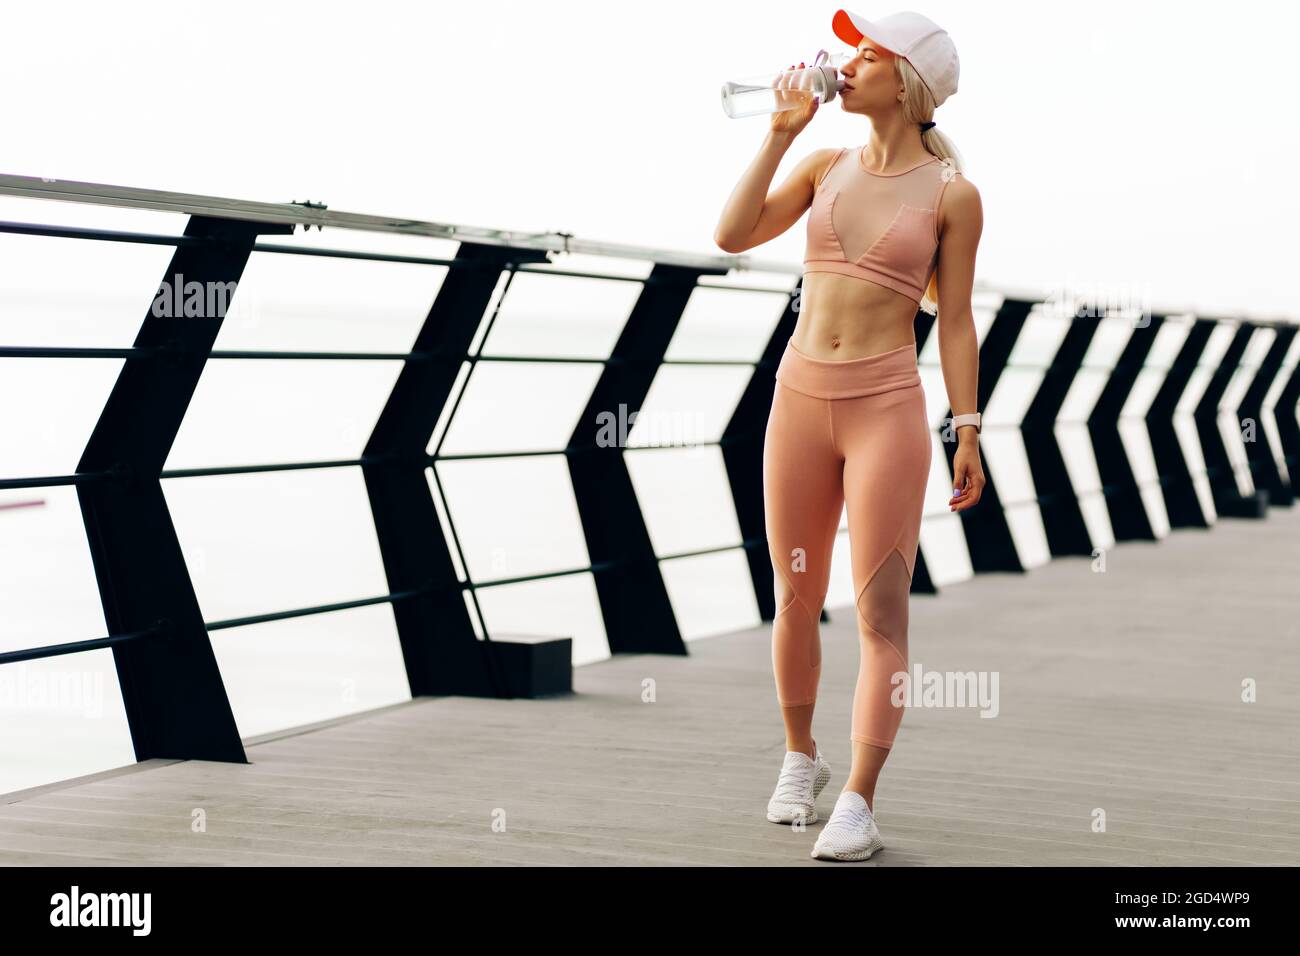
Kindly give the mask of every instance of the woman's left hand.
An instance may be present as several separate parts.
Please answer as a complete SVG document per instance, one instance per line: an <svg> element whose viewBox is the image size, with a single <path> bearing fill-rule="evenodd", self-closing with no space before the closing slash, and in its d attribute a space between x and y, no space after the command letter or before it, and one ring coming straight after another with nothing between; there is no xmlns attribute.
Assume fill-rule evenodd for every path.
<svg viewBox="0 0 1300 956"><path fill-rule="evenodd" d="M982 467L976 441L960 442L954 456L953 464L954 472L954 496L949 500L950 511L957 512L969 509L979 502L986 480Z"/></svg>

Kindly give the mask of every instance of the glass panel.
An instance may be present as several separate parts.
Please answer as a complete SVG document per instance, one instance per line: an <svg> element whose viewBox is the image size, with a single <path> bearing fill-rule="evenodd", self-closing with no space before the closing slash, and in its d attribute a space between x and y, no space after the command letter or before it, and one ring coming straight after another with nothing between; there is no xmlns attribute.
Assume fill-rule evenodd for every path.
<svg viewBox="0 0 1300 956"><path fill-rule="evenodd" d="M790 305L789 294L697 288L691 294L666 353L668 360L705 360L714 359L756 361L761 358L776 327Z"/></svg>
<svg viewBox="0 0 1300 956"><path fill-rule="evenodd" d="M974 574L970 559L969 547L959 513L948 512L946 506L942 513L927 515L920 528L920 545L926 560L926 567L934 584L939 588L949 584L970 579Z"/></svg>
<svg viewBox="0 0 1300 956"><path fill-rule="evenodd" d="M65 475L74 473L124 363L121 359L70 358L66 359L0 358L0 440L0 478L10 478Z"/></svg>
<svg viewBox="0 0 1300 956"><path fill-rule="evenodd" d="M411 696L391 606L382 604L210 632L213 647L241 737L247 738L410 700Z"/></svg>
<svg viewBox="0 0 1300 956"><path fill-rule="evenodd" d="M132 764L136 760L111 649L98 650L0 666L0 794L30 788Z"/></svg>
<svg viewBox="0 0 1300 956"><path fill-rule="evenodd" d="M1091 434L1086 422L1097 397L1106 380L1104 374L1095 370L1082 373L1075 381L1054 427L1054 435L1073 490L1080 498L1091 493L1100 493L1101 481ZM1071 396L1078 396L1074 402L1070 401Z"/></svg>
<svg viewBox="0 0 1300 956"><path fill-rule="evenodd" d="M1171 316L1161 323L1154 343L1148 354L1145 364L1149 367L1167 370L1171 367L1192 329L1192 316Z"/></svg>
<svg viewBox="0 0 1300 956"><path fill-rule="evenodd" d="M1103 318L1098 323L1098 327L1090 342L1084 358L1084 365L1091 368L1104 369L1108 373L1113 370L1134 332L1133 323L1125 319Z"/></svg>
<svg viewBox="0 0 1300 956"><path fill-rule="evenodd" d="M587 573L480 589L477 593L490 636L506 639L512 634L572 638L572 661L574 667L610 658L610 653L593 575Z"/></svg>
<svg viewBox="0 0 1300 956"><path fill-rule="evenodd" d="M741 536L721 450L717 445L685 449L650 449L628 452L625 459L656 555L661 556L739 544Z"/></svg>
<svg viewBox="0 0 1300 956"><path fill-rule="evenodd" d="M205 367L165 466L169 469L355 459L360 456L404 363L393 361L211 359Z"/></svg>
<svg viewBox="0 0 1300 956"><path fill-rule="evenodd" d="M1018 429L997 429L985 432L980 438L980 451L986 470L996 476L998 497L1004 510L1013 504L1032 503L1037 509L1036 498L1037 494L1029 468L1023 440Z"/></svg>
<svg viewBox="0 0 1300 956"><path fill-rule="evenodd" d="M627 447L665 446L719 441L754 373L752 366L660 366L627 439Z"/></svg>
<svg viewBox="0 0 1300 956"><path fill-rule="evenodd" d="M105 637L107 630L77 494L71 486L0 491L0 652Z"/></svg>
<svg viewBox="0 0 1300 956"><path fill-rule="evenodd" d="M754 594L748 563L741 549L716 554L695 556L661 562L660 567L678 625L684 640L690 641L744 629L763 626Z"/></svg>
<svg viewBox="0 0 1300 956"><path fill-rule="evenodd" d="M164 480L163 489L205 619L213 621L387 594L388 590L361 468L351 467Z"/></svg>
<svg viewBox="0 0 1300 956"><path fill-rule="evenodd" d="M1165 380L1168 370L1145 365L1139 371L1129 394L1126 398L1121 413L1121 418L1133 418L1139 422L1143 421Z"/></svg>
<svg viewBox="0 0 1300 956"><path fill-rule="evenodd" d="M1101 395L1109 380L1109 371L1105 368L1087 366L1085 358L1085 363L1076 374L1070 385L1057 417L1057 422L1086 422L1090 417Z"/></svg>
<svg viewBox="0 0 1300 956"><path fill-rule="evenodd" d="M1072 486L1077 496L1101 492L1101 482L1090 431L1085 423L1079 422L1057 423L1053 431Z"/></svg>
<svg viewBox="0 0 1300 956"><path fill-rule="evenodd" d="M362 351L409 352L449 269L440 266L316 256L255 252L246 266L214 347L220 349L320 351ZM279 243L279 237L268 237L268 241Z"/></svg>
<svg viewBox="0 0 1300 956"><path fill-rule="evenodd" d="M1135 481L1140 485L1158 482L1158 474L1147 428L1142 418L1121 416L1118 425L1118 430L1127 460L1131 468Z"/></svg>
<svg viewBox="0 0 1300 956"><path fill-rule="evenodd" d="M0 261L7 266L0 270L0 342L8 346L49 347L105 347L122 348L131 346L149 309L175 247L0 233ZM45 213L50 206L66 207L71 204L51 203L34 215L15 217L25 221L52 222ZM12 207L0 196L0 212ZM87 226L87 219L73 216L78 225Z"/></svg>
<svg viewBox="0 0 1300 956"><path fill-rule="evenodd" d="M1078 492L1078 502L1093 550L1108 549L1115 544L1113 528L1110 522L1110 512L1100 491L1094 492ZM1148 508L1148 514L1156 514Z"/></svg>
<svg viewBox="0 0 1300 956"><path fill-rule="evenodd" d="M1017 367L1009 363L1003 370L986 405L982 419L982 426L987 427L996 425L1018 430L1030 406L1040 389L1044 378L1043 366Z"/></svg>
<svg viewBox="0 0 1300 956"><path fill-rule="evenodd" d="M516 355L591 358L606 358L610 355L643 288L641 282L542 275L520 272L515 275L494 319L482 351L486 355Z"/></svg>
<svg viewBox="0 0 1300 956"><path fill-rule="evenodd" d="M1040 510L1036 502L1008 503L1004 508L1005 518L1014 543L1019 561L1026 570L1041 566L1049 562L1051 558L1050 552Z"/></svg>
<svg viewBox="0 0 1300 956"><path fill-rule="evenodd" d="M1033 306L1014 344L1008 359L1008 365L1014 366L1046 368L1053 360L1072 325L1069 317L1058 315L1040 303Z"/></svg>
<svg viewBox="0 0 1300 956"><path fill-rule="evenodd" d="M440 454L460 455L515 451L550 451L565 448L604 368L598 364L569 364L479 361L470 377L464 394L452 417Z"/></svg>
<svg viewBox="0 0 1300 956"><path fill-rule="evenodd" d="M473 581L479 582L587 567L590 562L565 456L558 455L509 459L438 462L437 474L447 497L447 505Z"/></svg>

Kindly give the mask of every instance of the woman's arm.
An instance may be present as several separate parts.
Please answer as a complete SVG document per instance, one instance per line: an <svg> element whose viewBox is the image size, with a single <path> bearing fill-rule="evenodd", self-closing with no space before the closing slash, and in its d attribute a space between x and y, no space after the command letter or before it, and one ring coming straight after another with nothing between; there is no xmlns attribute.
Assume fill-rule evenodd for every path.
<svg viewBox="0 0 1300 956"><path fill-rule="evenodd" d="M971 305L976 254L983 226L982 204L977 188L962 176L956 176L946 189L941 204L942 228L939 246L937 319L941 364L950 407L955 415L977 412L978 396L978 342ZM954 457L954 494L949 503L951 511L961 511L978 504L985 482L978 450L978 433L973 425L964 425L957 429L958 447Z"/></svg>
<svg viewBox="0 0 1300 956"><path fill-rule="evenodd" d="M814 193L816 178L837 150L828 148L815 150L798 163L784 182L769 194L768 190L777 168L796 135L785 131L768 131L756 157L745 171L724 207L714 234L714 241L725 252L737 254L771 240L789 229L810 206Z"/></svg>
<svg viewBox="0 0 1300 956"><path fill-rule="evenodd" d="M768 241L786 231L811 204L818 172L836 150L824 149L815 151L798 164L783 184L768 196L768 190L782 158L797 135L805 128L817 111L820 101L807 88L796 92L796 83L807 83L809 79L792 64L789 72L782 71L775 85L777 100L795 103L794 107L772 113L769 129L757 155L746 170L725 205L714 234L715 243L725 252L736 254Z"/></svg>

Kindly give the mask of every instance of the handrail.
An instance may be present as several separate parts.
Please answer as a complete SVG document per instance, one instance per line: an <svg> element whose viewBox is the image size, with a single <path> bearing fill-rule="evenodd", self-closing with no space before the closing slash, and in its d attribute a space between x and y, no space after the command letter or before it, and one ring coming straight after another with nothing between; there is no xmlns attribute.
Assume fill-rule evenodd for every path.
<svg viewBox="0 0 1300 956"><path fill-rule="evenodd" d="M663 248L577 238L566 232L525 232L387 216L330 210L324 203L300 202L274 203L188 193L11 174L0 174L0 195L209 216L219 218L388 233L554 252L639 260L691 268L732 270L802 276L802 263L756 258L746 255L692 253ZM1235 309L1225 315L1219 310L1202 310L1191 304L1150 304L1150 313L1169 316L1188 314L1280 327L1296 325L1296 320ZM1062 290L1039 286L995 284L976 278L973 291L1041 302ZM1072 294L1082 302L1091 299L1086 290L1074 290Z"/></svg>
<svg viewBox="0 0 1300 956"><path fill-rule="evenodd" d="M643 260L695 268L769 272L793 275L802 274L801 266L787 262L760 260L744 255L706 255L638 245L577 239L572 234L559 232L525 232L331 210L322 204L272 203L150 189L0 173L0 195L182 213L230 219L401 234L489 245Z"/></svg>

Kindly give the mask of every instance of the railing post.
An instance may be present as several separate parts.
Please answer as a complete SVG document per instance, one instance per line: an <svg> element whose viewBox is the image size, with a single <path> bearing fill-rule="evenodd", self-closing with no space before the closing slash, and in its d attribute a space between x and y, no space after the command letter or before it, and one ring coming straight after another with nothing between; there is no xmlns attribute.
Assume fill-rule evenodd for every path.
<svg viewBox="0 0 1300 956"><path fill-rule="evenodd" d="M1053 556L1089 556L1094 548L1074 482L1071 476L1057 437L1056 426L1067 396L1082 367L1084 358L1099 326L1099 320L1094 317L1076 314L1057 348L1021 423L1025 452L1032 480L1040 501L1040 509L1049 552Z"/></svg>
<svg viewBox="0 0 1300 956"><path fill-rule="evenodd" d="M1255 423L1254 440L1244 443L1254 483L1268 494L1268 504L1290 506L1294 501L1294 490L1281 473L1263 424L1264 415L1263 404L1268 392L1278 377L1284 360L1297 332L1296 327L1278 329L1274 339L1257 372L1247 389L1238 410L1238 420L1251 419ZM1295 404L1290 407L1291 421L1295 422Z"/></svg>
<svg viewBox="0 0 1300 956"><path fill-rule="evenodd" d="M1115 541L1156 540L1156 534L1145 506L1119 426L1120 415L1130 396L1155 339L1158 323L1154 321L1147 326L1134 329L1109 375L1089 415L1088 430L1101 484L1107 492L1104 498Z"/></svg>
<svg viewBox="0 0 1300 956"><path fill-rule="evenodd" d="M986 457L983 462L987 483L977 507L959 513L967 539L973 572L977 573L995 571L1024 571L997 489L995 470ZM984 340L980 345L978 362L979 372L977 411L983 412L1007 363L1010 354L1034 303L1028 300L1008 298L1002 303ZM942 443L948 462L948 475L953 476L953 465L957 444L956 440ZM951 417L953 411L949 408L946 417Z"/></svg>
<svg viewBox="0 0 1300 956"><path fill-rule="evenodd" d="M1293 496L1300 470L1300 421L1297 417L1297 412L1300 405L1300 361L1296 362L1286 383L1280 391L1275 408L1275 417L1283 458ZM1290 334L1295 335L1294 329Z"/></svg>
<svg viewBox="0 0 1300 956"><path fill-rule="evenodd" d="M179 244L133 346L155 352L141 359L125 362L78 464L77 473L111 471L119 480L78 484L77 490L109 634L129 633L161 625L160 635L114 645L113 654L137 760L172 758L246 762L243 747L161 486L160 475L222 323L229 296L239 281L259 233L291 234L293 226L194 217L189 220L183 235L204 241Z"/></svg>
<svg viewBox="0 0 1300 956"><path fill-rule="evenodd" d="M568 464L590 558L611 653L687 653L624 458L623 423L640 410L700 275L723 275L726 271L657 263L648 278L571 437ZM609 418L616 420L616 442L601 445L597 437L609 431Z"/></svg>
<svg viewBox="0 0 1300 956"><path fill-rule="evenodd" d="M406 362L366 445L364 457L373 460L362 468L390 593L423 590L421 594L393 602L393 613L412 695L506 696L504 681L495 679L489 647L477 638L428 482L428 444L457 378L462 363L507 263L547 261L543 251L466 243L459 246L456 258L470 264L449 271L417 335L413 352L432 352L450 360Z"/></svg>
<svg viewBox="0 0 1300 956"><path fill-rule="evenodd" d="M925 554L924 537L918 545L909 593L937 594L938 590L929 572ZM936 334L937 317L918 308L914 321L914 337L916 341L918 358L925 347L930 335Z"/></svg>
<svg viewBox="0 0 1300 956"><path fill-rule="evenodd" d="M775 370L798 319L797 303L799 292L795 289L723 433L721 448L742 541L762 541L762 547L745 547L745 556L761 619L769 622L775 618L775 582L770 551L767 541L762 469L765 429L775 391Z"/></svg>
<svg viewBox="0 0 1300 956"><path fill-rule="evenodd" d="M1231 517L1256 518L1264 516L1267 505L1267 492L1253 486L1250 494L1242 495L1236 481L1231 458L1219 427L1220 405L1229 384L1236 373L1249 341L1256 329L1250 324L1242 324L1235 333L1196 408L1195 417L1215 508L1219 515Z"/></svg>
<svg viewBox="0 0 1300 956"><path fill-rule="evenodd" d="M1175 421L1178 405L1184 395L1212 334L1214 322L1195 320L1158 390L1146 416L1147 427L1170 528L1209 528L1210 521L1196 492L1196 484L1180 441Z"/></svg>

